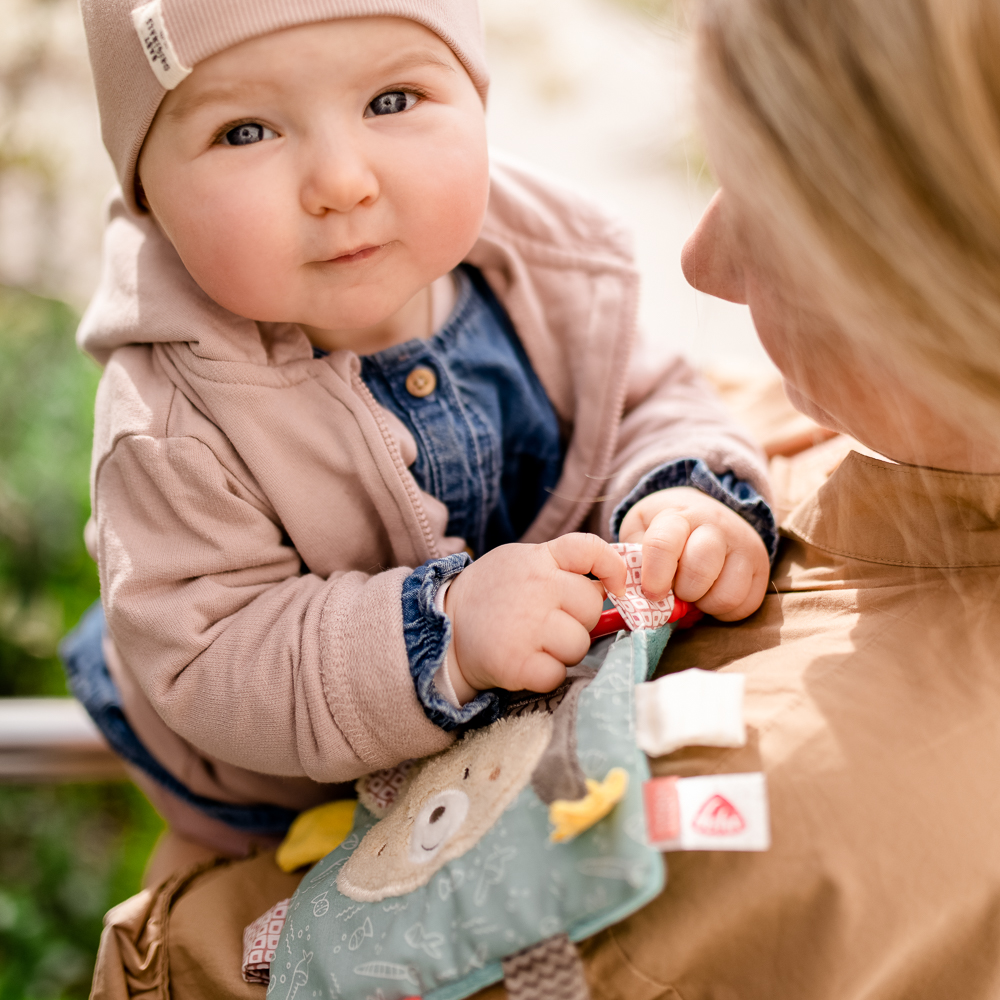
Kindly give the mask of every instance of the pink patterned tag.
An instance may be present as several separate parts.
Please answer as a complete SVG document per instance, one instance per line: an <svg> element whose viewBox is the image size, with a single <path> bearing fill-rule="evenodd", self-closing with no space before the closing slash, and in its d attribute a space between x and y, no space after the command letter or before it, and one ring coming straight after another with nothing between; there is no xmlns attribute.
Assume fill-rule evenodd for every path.
<svg viewBox="0 0 1000 1000"><path fill-rule="evenodd" d="M280 936L287 916L290 899L286 899L279 902L245 928L243 934L243 950L242 971L243 979L249 983L269 984L269 964L274 957Z"/></svg>
<svg viewBox="0 0 1000 1000"><path fill-rule="evenodd" d="M407 759L394 767L373 772L358 781L358 792L364 806L379 816L383 815L392 806L417 762Z"/></svg>
<svg viewBox="0 0 1000 1000"><path fill-rule="evenodd" d="M655 629L669 622L674 606L674 598L672 593L662 600L653 602L643 596L641 589L642 546L637 543L617 543L612 546L625 559L627 572L625 597L620 598L610 594L609 597L622 616L630 630Z"/></svg>

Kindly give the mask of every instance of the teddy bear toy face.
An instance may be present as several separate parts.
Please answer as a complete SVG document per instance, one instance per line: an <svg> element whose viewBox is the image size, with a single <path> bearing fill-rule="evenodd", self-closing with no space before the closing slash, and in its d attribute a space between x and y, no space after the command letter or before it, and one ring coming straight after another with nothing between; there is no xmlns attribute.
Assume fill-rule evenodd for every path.
<svg viewBox="0 0 1000 1000"><path fill-rule="evenodd" d="M421 763L413 772L382 819L370 829L338 875L337 887L343 895L360 902L372 902L406 894L427 883L442 866L472 848L526 786L552 735L552 721L546 712L502 720L485 729L471 733L444 752Z"/></svg>

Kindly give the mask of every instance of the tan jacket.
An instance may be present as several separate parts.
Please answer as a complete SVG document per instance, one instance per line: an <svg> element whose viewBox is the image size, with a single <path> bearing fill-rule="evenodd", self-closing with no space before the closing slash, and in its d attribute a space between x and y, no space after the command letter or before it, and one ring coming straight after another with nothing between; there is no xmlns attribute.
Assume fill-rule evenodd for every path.
<svg viewBox="0 0 1000 1000"><path fill-rule="evenodd" d="M194 792L234 802L265 801L300 809L331 794L315 783L337 782L445 747L451 738L428 721L415 695L403 638L400 589L411 568L465 544L445 537L445 505L419 490L409 470L417 449L407 430L376 404L360 378L358 358L345 350L316 361L304 333L295 325L255 324L219 307L202 293L150 219L129 213L120 200L112 204L101 286L80 327L80 344L106 366L98 395L92 478L93 542L110 633L109 663L124 696L126 714L152 753ZM759 453L683 361L633 356L638 282L626 240L616 226L588 204L512 166L497 166L483 235L467 259L482 270L508 311L569 439L563 476L523 540L542 541L579 527L596 511L593 524L605 526L612 506L654 465L677 457L703 457L715 471L730 469L765 490Z"/></svg>
<svg viewBox="0 0 1000 1000"><path fill-rule="evenodd" d="M772 594L758 613L740 625L702 625L672 642L663 665L673 671L693 666L745 673L750 746L741 751L688 750L652 762L657 775L765 770L769 785L773 847L767 854L670 854L668 888L652 905L589 943L589 974L600 998L696 1000L975 1000L1000 997L1000 848L1000 476L956 474L898 466L852 453L823 487L789 516Z"/></svg>

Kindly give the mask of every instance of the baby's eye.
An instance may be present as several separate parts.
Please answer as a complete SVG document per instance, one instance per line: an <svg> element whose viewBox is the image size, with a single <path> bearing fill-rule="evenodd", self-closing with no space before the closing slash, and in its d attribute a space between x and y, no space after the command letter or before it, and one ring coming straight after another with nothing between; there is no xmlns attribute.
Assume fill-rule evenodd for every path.
<svg viewBox="0 0 1000 1000"><path fill-rule="evenodd" d="M365 117L396 114L410 109L418 102L418 95L409 92L399 91L394 91L378 95L367 107Z"/></svg>
<svg viewBox="0 0 1000 1000"><path fill-rule="evenodd" d="M219 141L222 145L241 146L257 143L267 139L277 138L277 133L258 122L239 124L226 132Z"/></svg>

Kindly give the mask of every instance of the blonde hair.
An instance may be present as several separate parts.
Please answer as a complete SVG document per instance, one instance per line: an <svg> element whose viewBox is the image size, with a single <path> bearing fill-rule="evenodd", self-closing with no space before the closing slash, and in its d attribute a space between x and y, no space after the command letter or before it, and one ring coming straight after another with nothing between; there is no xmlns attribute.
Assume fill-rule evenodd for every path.
<svg viewBox="0 0 1000 1000"><path fill-rule="evenodd" d="M950 403L951 413L979 421L985 434L1000 438L1000 6L997 0L702 0L696 9L702 109L718 145L712 152L729 160L742 201L765 215L780 234L788 265L805 258L827 291L826 300L843 329L860 346L906 363L934 393L934 405Z"/></svg>

